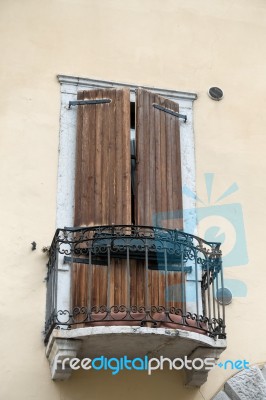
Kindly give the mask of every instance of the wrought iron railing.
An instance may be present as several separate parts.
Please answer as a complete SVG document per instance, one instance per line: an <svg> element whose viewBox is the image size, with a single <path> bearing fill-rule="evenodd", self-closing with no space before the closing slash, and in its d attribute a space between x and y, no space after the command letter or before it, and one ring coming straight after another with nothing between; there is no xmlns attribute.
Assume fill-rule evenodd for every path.
<svg viewBox="0 0 266 400"><path fill-rule="evenodd" d="M54 328L63 329L70 329L83 326L108 325L134 325L154 327L165 327L187 329L214 337L225 338L225 319L223 299L216 300L218 289L223 289L223 275L220 243L214 242L207 242L200 238L177 230L165 229L157 227L118 225L106 226L57 229L50 248L47 278L47 296L45 334L45 341L49 340L49 335ZM114 283L111 278L111 265L114 260L123 260L123 266L126 278L123 282L125 286L125 296L123 304L112 304L111 290ZM89 293L85 304L74 304L73 297L73 268L80 264L85 265L88 272L86 289ZM106 286L101 290L106 290L106 304L93 304L93 283L92 270L97 266L105 265L106 271ZM136 261L139 265L138 271L141 271L141 284L144 292L142 304L134 304L132 297L131 267ZM159 295L162 304L152 304L152 286L150 270L158 270L162 284L156 289L163 291L163 297ZM169 277L171 273L179 274L179 285L169 285ZM174 301L168 301L169 294Z"/></svg>

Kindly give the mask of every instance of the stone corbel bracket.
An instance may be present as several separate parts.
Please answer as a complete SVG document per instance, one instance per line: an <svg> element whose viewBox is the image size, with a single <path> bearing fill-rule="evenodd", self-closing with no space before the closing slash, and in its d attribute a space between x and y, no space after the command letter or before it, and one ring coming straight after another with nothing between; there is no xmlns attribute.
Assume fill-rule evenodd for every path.
<svg viewBox="0 0 266 400"><path fill-rule="evenodd" d="M188 387L199 387L207 381L208 373L210 369L204 367L198 370L194 369L185 369L185 385ZM219 359L220 355L224 350L224 348L219 349L219 348L214 349L210 348L209 349L205 347L198 347L191 353L189 357L186 358L191 361L192 361L198 358L202 360L203 361L207 359L207 358L211 358L217 360Z"/></svg>
<svg viewBox="0 0 266 400"><path fill-rule="evenodd" d="M51 376L53 380L66 380L71 376L72 370L69 365L71 359L76 358L82 342L82 340L53 338L48 344L46 351L46 355L49 361ZM62 363L66 358L69 359L68 362L64 363L64 370Z"/></svg>

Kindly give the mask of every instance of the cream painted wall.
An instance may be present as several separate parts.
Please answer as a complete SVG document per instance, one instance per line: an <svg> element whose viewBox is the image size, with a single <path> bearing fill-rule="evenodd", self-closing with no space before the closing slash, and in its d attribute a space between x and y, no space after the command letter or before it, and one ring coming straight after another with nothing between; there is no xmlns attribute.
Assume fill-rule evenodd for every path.
<svg viewBox="0 0 266 400"><path fill-rule="evenodd" d="M243 208L249 256L248 266L226 268L225 277L243 280L248 286L248 297L235 298L227 310L228 347L221 360L245 358L252 363L266 361L266 347L264 343L265 320L264 315L266 271L264 267L264 230L266 195L265 183L266 169L265 157L266 147L266 89L265 79L266 49L266 5L264 0L201 0L167 0L163 1L155 0L75 0L0 0L0 89L0 163L1 239L2 247L0 267L1 286L0 315L1 356L0 397L8 399L48 399L55 400L151 397L156 400L165 395L182 399L210 399L232 372L216 369L210 373L208 381L200 391L182 388L182 374L164 372L150 377L137 373L113 377L107 374L77 373L66 383L51 382L41 334L44 322L46 257L41 254L41 247L50 244L54 232L55 222L60 89L56 77L58 73L154 86L198 93L199 98L195 103L195 129L198 195L205 196L204 173L215 172L214 194L220 194L236 180L240 190L228 198L228 202L240 202ZM206 93L211 85L220 86L224 91L224 99L220 102L211 101ZM30 242L37 241L37 250L32 253Z"/></svg>

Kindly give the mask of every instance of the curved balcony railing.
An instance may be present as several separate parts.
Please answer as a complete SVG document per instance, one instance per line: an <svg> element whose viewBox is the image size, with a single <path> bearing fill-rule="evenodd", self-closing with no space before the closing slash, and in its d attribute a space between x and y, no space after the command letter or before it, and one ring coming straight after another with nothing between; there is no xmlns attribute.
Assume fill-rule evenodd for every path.
<svg viewBox="0 0 266 400"><path fill-rule="evenodd" d="M47 278L47 298L45 336L47 342L52 329L71 329L78 327L105 325L133 325L155 327L180 328L221 338L225 338L225 318L223 301L218 302L216 296L218 289L223 289L223 276L220 243L206 241L198 237L176 230L144 226L113 225L105 226L57 229L50 248ZM121 303L114 303L115 299Z"/></svg>

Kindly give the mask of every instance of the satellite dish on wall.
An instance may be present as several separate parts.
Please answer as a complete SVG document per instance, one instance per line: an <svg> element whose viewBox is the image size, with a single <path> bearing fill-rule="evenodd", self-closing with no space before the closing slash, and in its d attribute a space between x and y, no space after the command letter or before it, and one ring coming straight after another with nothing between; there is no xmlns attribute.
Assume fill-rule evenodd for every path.
<svg viewBox="0 0 266 400"><path fill-rule="evenodd" d="M220 88L216 87L211 87L208 92L209 95L211 99L218 101L220 101L223 97L223 92Z"/></svg>

